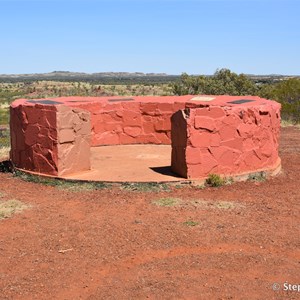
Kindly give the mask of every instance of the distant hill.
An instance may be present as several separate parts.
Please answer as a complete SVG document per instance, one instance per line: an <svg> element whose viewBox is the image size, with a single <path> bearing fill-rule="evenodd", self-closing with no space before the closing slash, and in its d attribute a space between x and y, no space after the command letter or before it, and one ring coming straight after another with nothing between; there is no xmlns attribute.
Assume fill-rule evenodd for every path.
<svg viewBox="0 0 300 300"><path fill-rule="evenodd" d="M164 73L148 73L136 72L132 73L128 72L110 72L88 73L81 72L59 71L55 71L48 73L20 74L0 74L0 82L20 82L45 81L67 81L76 82L80 81L91 82L106 84L137 84L141 83L146 84L164 83L173 82L179 79L181 75L171 75ZM251 79L257 82L273 82L294 77L300 77L298 76L294 76L273 74L269 75L263 75L245 74ZM209 77L213 75L205 75Z"/></svg>
<svg viewBox="0 0 300 300"><path fill-rule="evenodd" d="M133 73L127 72L110 72L88 73L79 72L59 71L55 71L48 73L21 74L0 74L0 82L34 81L38 80L71 81L83 81L107 83L111 81L117 83L136 82L164 82L173 81L179 77L179 75L169 75L165 73L147 73L137 72Z"/></svg>
<svg viewBox="0 0 300 300"><path fill-rule="evenodd" d="M35 76L44 77L57 77L55 76L62 77L66 76L69 77L79 76L90 77L116 77L121 76L128 77L155 76L172 76L165 73L148 73L136 72L132 73L128 72L108 72L88 73L80 72L60 71L54 71L52 72L48 73L44 73L22 74L0 74L0 77L12 78L21 77L37 77Z"/></svg>

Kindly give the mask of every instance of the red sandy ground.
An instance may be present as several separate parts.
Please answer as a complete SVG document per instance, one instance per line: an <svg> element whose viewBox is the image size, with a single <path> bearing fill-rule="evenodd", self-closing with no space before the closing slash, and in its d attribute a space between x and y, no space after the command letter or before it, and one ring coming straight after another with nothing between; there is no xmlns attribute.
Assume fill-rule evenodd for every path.
<svg viewBox="0 0 300 300"><path fill-rule="evenodd" d="M123 190L117 187L96 191L73 192L23 181L8 174L0 174L0 192L6 194L5 199L15 198L29 204L31 208L11 218L0 221L0 299L188 299L300 299L300 292L282 290L282 283L300 284L300 221L299 217L300 207L300 130L295 128L283 128L280 152L284 173L278 177L262 183L249 182L216 188L199 189L186 187L179 189L174 188L169 192L135 192ZM182 199L181 205L170 207L158 207L151 202L162 197L177 197ZM229 201L236 205L234 209L220 209L213 206L216 201ZM281 283L281 291L272 291L273 282ZM200 223L196 226L188 226L183 223L189 219ZM201 200L209 202L208 208L201 204ZM198 201L201 205L194 204L193 199Z"/></svg>

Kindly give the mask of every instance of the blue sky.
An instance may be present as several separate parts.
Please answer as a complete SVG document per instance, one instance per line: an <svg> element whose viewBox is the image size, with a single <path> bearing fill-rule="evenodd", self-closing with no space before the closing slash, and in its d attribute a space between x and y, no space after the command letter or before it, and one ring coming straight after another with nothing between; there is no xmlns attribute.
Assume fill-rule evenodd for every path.
<svg viewBox="0 0 300 300"><path fill-rule="evenodd" d="M21 0L0 0L0 73L37 73L58 70L89 72L123 71L128 72L164 72L170 74L180 74L184 72L191 74L213 74L217 68L226 67L237 73L268 74L274 73L279 74L300 75L300 0L294 0L83 0L37 0L33 1Z"/></svg>

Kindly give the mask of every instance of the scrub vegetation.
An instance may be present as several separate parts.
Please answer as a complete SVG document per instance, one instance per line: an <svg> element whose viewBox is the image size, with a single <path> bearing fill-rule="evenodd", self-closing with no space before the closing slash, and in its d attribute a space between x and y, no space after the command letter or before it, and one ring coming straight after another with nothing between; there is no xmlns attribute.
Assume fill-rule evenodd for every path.
<svg viewBox="0 0 300 300"><path fill-rule="evenodd" d="M240 96L255 95L280 102L282 106L281 117L286 122L294 124L300 123L300 78L268 76L264 77L248 76L241 74L237 74L227 69L221 69L216 71L213 76L196 76L185 74L187 73L182 74L179 80L173 84L173 91L175 95L195 94L218 95L233 95Z"/></svg>

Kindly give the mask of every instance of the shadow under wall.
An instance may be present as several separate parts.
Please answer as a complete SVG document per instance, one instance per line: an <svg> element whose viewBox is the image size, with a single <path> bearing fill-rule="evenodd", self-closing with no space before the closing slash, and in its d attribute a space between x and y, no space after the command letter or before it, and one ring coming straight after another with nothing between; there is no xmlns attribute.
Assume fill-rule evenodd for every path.
<svg viewBox="0 0 300 300"><path fill-rule="evenodd" d="M161 167L149 167L151 170L162 175L170 176L179 178L183 178L182 177L175 173L171 170L171 166L163 166Z"/></svg>

